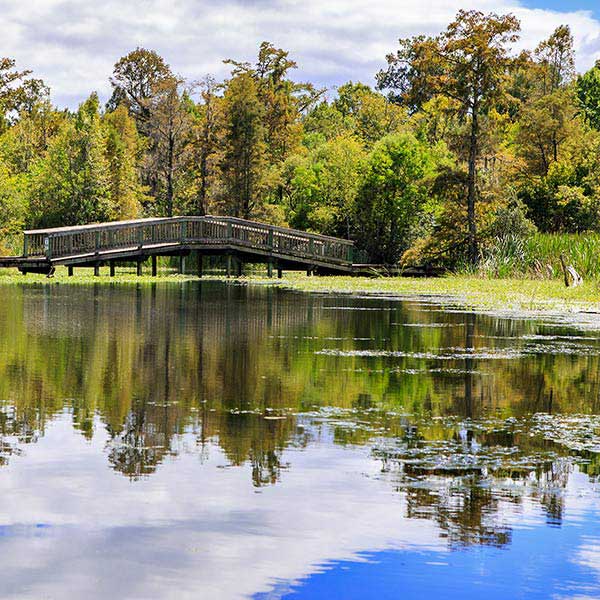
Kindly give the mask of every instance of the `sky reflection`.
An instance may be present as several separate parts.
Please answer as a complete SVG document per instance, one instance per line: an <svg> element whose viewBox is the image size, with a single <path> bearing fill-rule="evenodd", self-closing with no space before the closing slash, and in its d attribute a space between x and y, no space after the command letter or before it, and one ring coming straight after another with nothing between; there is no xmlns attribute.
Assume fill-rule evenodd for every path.
<svg viewBox="0 0 600 600"><path fill-rule="evenodd" d="M600 342L598 335L570 327L461 312L423 311L421 305L384 300L312 297L268 290L206 284L177 287L117 288L0 288L0 598L16 600L47 598L372 598L537 598L591 598L600 596L599 444Z"/></svg>

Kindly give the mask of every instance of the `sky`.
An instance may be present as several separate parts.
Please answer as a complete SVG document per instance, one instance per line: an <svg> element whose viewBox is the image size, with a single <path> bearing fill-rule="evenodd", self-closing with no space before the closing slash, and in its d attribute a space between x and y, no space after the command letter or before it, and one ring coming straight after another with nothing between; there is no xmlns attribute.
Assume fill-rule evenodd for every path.
<svg viewBox="0 0 600 600"><path fill-rule="evenodd" d="M600 56L600 3L596 0L473 0L468 3L455 0L275 0L102 0L0 0L0 55L16 59L19 67L31 69L51 87L53 101L58 105L74 108L94 90L105 100L110 96L109 78L115 61L137 46L154 49L162 55L176 73L190 80L197 80L208 74L221 78L228 73L222 59L253 60L261 41L266 40L287 50L299 66L293 77L301 81L311 81L330 90L349 80L374 84L374 74L385 65L385 54L395 49L398 38L440 32L461 8L501 13L513 12L522 22L521 40L515 48L533 47L562 23L570 24L575 38L578 71L587 70Z"/></svg>

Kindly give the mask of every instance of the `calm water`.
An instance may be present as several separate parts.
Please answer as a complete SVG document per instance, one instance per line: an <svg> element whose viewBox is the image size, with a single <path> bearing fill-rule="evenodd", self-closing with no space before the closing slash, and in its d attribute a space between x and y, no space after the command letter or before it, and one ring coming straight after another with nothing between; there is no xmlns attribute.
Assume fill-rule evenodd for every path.
<svg viewBox="0 0 600 600"><path fill-rule="evenodd" d="M580 327L558 320L532 321L478 315L425 302L309 296L268 289L193 283L152 287L0 287L0 597L13 599L70 598L184 599L277 598L599 598L600 588L600 329L592 320Z"/></svg>

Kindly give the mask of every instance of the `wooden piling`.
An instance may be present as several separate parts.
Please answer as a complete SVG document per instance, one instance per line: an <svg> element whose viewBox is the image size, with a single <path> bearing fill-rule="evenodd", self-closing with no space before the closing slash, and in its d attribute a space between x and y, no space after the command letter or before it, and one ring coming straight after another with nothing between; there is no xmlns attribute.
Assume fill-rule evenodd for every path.
<svg viewBox="0 0 600 600"><path fill-rule="evenodd" d="M151 261L152 276L155 277L157 276L157 256L152 254Z"/></svg>
<svg viewBox="0 0 600 600"><path fill-rule="evenodd" d="M73 276L74 272L74 267L71 265L69 265L68 268L68 276L71 277Z"/></svg>
<svg viewBox="0 0 600 600"><path fill-rule="evenodd" d="M111 260L109 263L110 273L109 271L110 277L114 277L115 275L115 261Z"/></svg>
<svg viewBox="0 0 600 600"><path fill-rule="evenodd" d="M100 276L100 263L96 263L95 265L94 263L94 276Z"/></svg>

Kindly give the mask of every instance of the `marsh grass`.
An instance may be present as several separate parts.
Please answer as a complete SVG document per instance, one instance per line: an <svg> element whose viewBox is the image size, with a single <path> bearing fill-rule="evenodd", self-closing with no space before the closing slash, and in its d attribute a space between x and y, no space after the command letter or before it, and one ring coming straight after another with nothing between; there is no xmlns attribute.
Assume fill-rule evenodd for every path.
<svg viewBox="0 0 600 600"><path fill-rule="evenodd" d="M177 283L198 280L193 274L180 275L174 269L162 269L156 278L152 276L149 268L145 268L141 276L136 275L136 267L117 267L115 277L109 277L109 267L101 267L99 277L94 276L92 269L86 268L75 269L74 275L69 277L66 267L58 267L52 278L41 274L30 273L26 275L21 274L17 269L0 269L0 285L36 285L81 284L85 285L96 284L102 285L119 284L132 284Z"/></svg>
<svg viewBox="0 0 600 600"><path fill-rule="evenodd" d="M585 281L582 286L567 289L559 279L532 279L514 278L492 279L479 276L458 275L436 278L405 278L401 277L377 278L339 276L321 277L307 277L303 275L289 274L281 280L249 279L252 283L269 284L300 291L327 294L371 295L420 299L426 298L438 301L443 304L449 303L474 308L525 311L595 312L600 310L600 284L596 281Z"/></svg>
<svg viewBox="0 0 600 600"><path fill-rule="evenodd" d="M565 257L566 261L573 266L583 278L600 280L600 234L595 233L577 234L551 234L537 233L527 238L506 236L495 240L483 254L482 261L475 272L466 267L458 269L461 273L500 278L514 278L557 279L562 278L560 259L562 253Z"/></svg>
<svg viewBox="0 0 600 600"><path fill-rule="evenodd" d="M202 281L222 281L236 284L272 286L310 293L386 296L413 299L429 299L447 305L453 304L473 308L515 311L570 312L600 312L600 279L587 279L580 287L566 288L560 279L508 278L491 278L480 275L453 275L436 278L381 277L377 278L344 276L308 277L303 274L287 272L283 279L268 278L259 273L250 274L240 278L226 279L221 272L207 273ZM110 278L108 268L102 268L100 277L95 277L91 269L76 269L74 277L68 277L66 268L60 267L52 278L34 274L22 275L15 269L0 269L0 285L154 285L180 284L199 280L194 274L178 275L175 270L162 269L157 277L152 277L149 269L145 269L142 276L137 276L134 268L123 267L117 268L115 277Z"/></svg>

